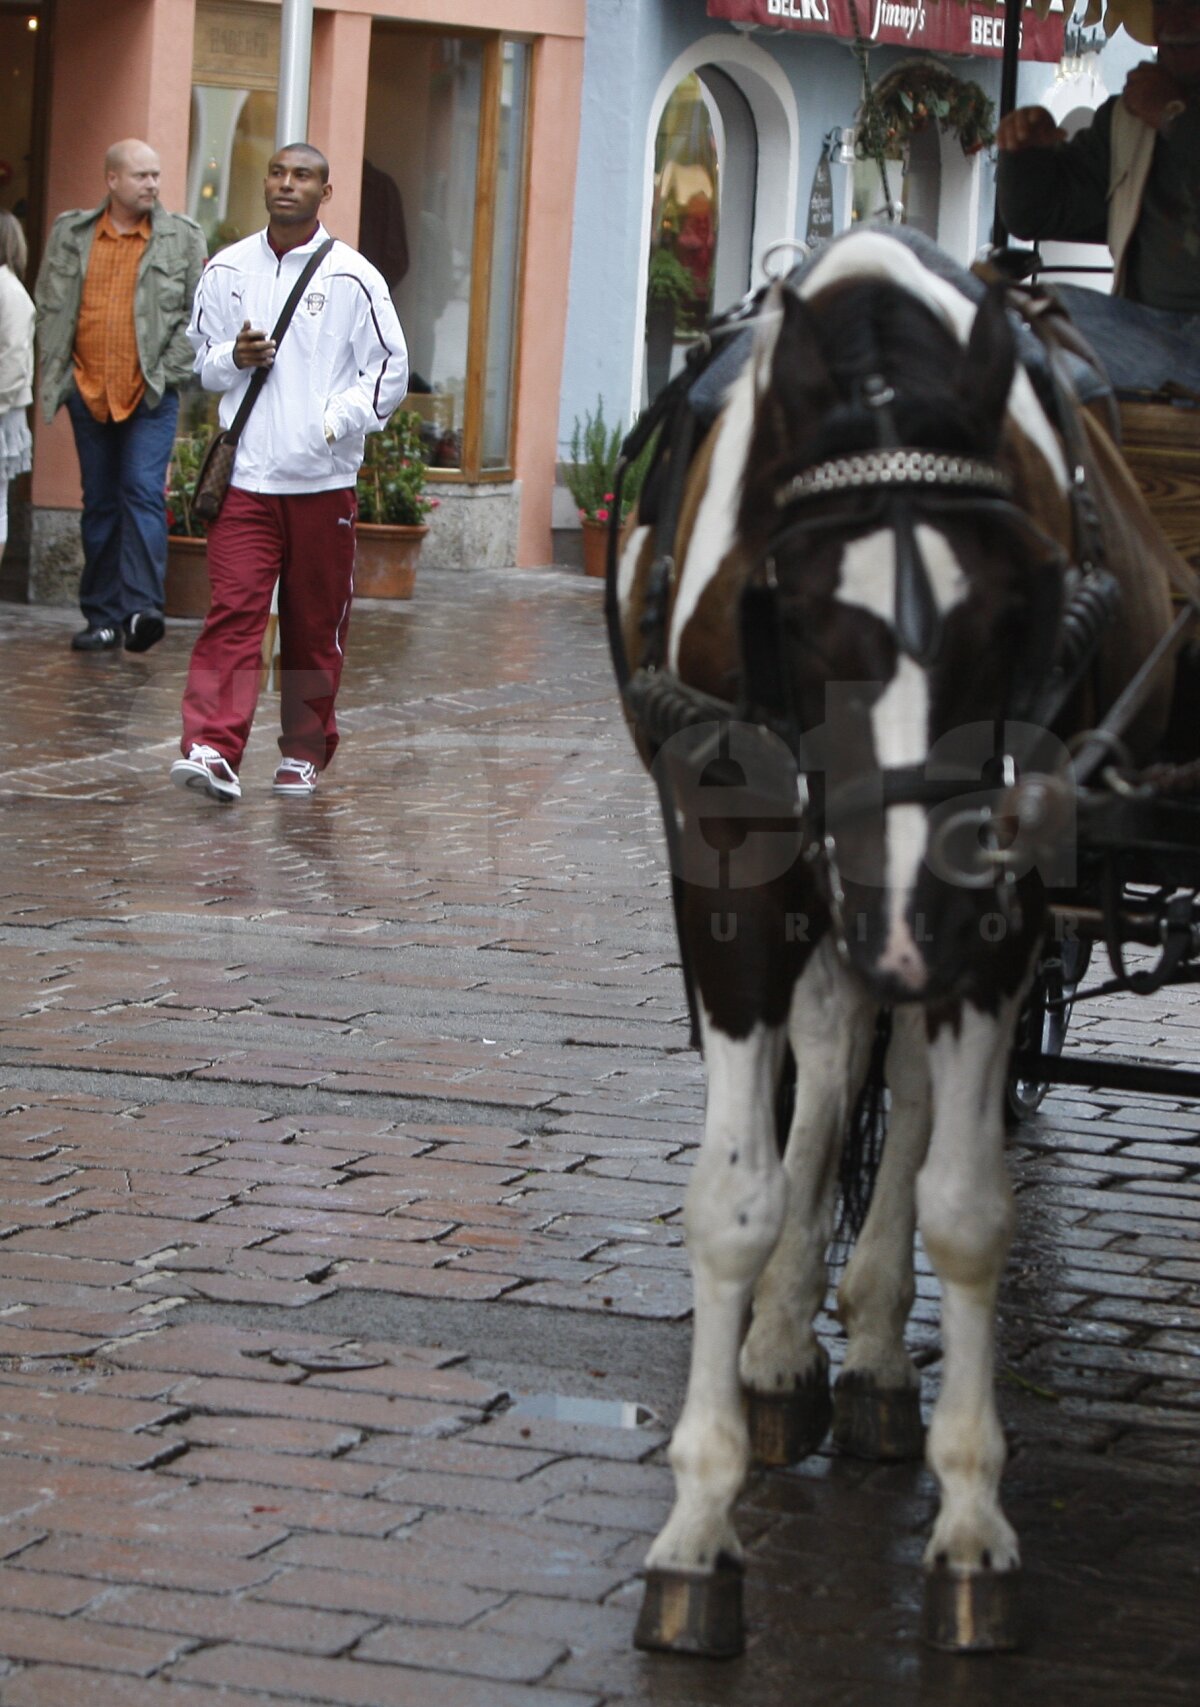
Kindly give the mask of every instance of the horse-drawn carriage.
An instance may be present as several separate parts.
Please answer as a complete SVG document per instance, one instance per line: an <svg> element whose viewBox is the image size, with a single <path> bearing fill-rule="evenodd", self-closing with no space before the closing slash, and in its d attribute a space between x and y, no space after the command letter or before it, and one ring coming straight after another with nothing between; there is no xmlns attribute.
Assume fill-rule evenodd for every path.
<svg viewBox="0 0 1200 1707"><path fill-rule="evenodd" d="M1170 727L1164 739L1165 763L1144 773L1135 787L1126 779L1078 794L1080 871L1072 887L1052 897L1053 939L1023 1014L1007 1093L1011 1110L1018 1117L1033 1111L1051 1083L1100 1086L1121 1090L1200 1096L1200 1073L1115 1059L1094 1060L1062 1053L1070 1013L1081 977L1097 942L1107 950L1114 987L1145 994L1167 983L1194 981L1200 950L1200 915L1194 901L1200 886L1200 624L1193 623L1178 651ZM1122 454L1155 520L1180 559L1200 582L1200 404L1166 396L1128 395L1118 402ZM1142 948L1135 971L1127 971L1125 949L1132 944Z"/></svg>
<svg viewBox="0 0 1200 1707"><path fill-rule="evenodd" d="M994 1309L1014 1214L1004 1162L1005 1103L1029 1110L1049 1080L1200 1092L1200 1076L1060 1053L1067 1014L1093 944L1107 949L1113 986L1135 991L1195 978L1200 952L1200 410L1181 401L1139 399L1124 405L1125 458L1103 404L1081 403L1068 378L1073 337L1003 281L958 278L892 231L857 230L719 321L626 446L631 456L656 429L655 459L627 531L611 540L607 607L613 656L631 729L660 792L683 965L709 1080L705 1132L684 1209L695 1304L691 1378L671 1448L676 1504L649 1552L638 1644L673 1651L731 1654L742 1646L740 1547L731 1514L749 1462L794 1463L825 1438L862 1457L927 1456L942 1496L926 1555L925 1632L936 1646L979 1651L1013 1644L1020 1553L998 1497L1005 1450L993 1394ZM847 1350L834 1388L812 1323L823 1301L838 1179L862 1186L854 1135L885 1080L890 1115L861 1228L837 1291ZM916 1372L904 1344L917 1226L942 1287L943 1382L924 1441ZM704 414L704 368L719 377L715 411Z"/></svg>

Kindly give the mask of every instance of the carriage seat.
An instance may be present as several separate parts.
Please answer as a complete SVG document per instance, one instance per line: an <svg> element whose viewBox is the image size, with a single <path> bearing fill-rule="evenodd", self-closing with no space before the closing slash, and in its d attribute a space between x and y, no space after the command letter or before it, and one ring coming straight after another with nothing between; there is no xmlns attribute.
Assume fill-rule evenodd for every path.
<svg viewBox="0 0 1200 1707"><path fill-rule="evenodd" d="M1161 393L1128 393L1118 397L1123 457L1162 533L1179 556L1200 576L1200 403L1175 400ZM1173 764L1194 764L1200 754L1200 642L1193 635L1177 656L1174 700L1158 757ZM1177 590L1172 594L1177 602L1182 596Z"/></svg>
<svg viewBox="0 0 1200 1707"><path fill-rule="evenodd" d="M1118 395L1123 455L1157 523L1180 556L1200 574L1200 404L1176 399L1161 393L1128 393Z"/></svg>

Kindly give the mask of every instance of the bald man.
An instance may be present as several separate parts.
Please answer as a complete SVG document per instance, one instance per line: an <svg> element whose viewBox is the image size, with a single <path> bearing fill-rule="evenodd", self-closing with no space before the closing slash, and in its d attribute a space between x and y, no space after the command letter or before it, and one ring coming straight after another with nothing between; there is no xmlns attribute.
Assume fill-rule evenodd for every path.
<svg viewBox="0 0 1200 1707"><path fill-rule="evenodd" d="M83 490L81 527L84 557L79 596L86 627L71 639L76 652L105 652L119 647L140 654L162 638L167 535L164 489L179 408L178 388L190 378L194 358L185 332L207 251L200 227L186 216L166 212L159 203L160 160L142 140L126 139L111 145L103 162L107 196L97 208L63 213L55 222L35 287L38 344L42 367L41 404L48 423L65 404L74 430Z"/></svg>

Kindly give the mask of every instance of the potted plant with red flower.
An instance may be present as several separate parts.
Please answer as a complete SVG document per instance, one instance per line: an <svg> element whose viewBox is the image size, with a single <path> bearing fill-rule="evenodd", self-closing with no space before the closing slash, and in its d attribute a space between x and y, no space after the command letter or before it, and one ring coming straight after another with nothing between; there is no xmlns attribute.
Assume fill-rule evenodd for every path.
<svg viewBox="0 0 1200 1707"><path fill-rule="evenodd" d="M596 411L574 419L568 459L562 466L562 477L578 509L583 536L584 570L588 575L602 578L605 573L607 538L615 501L616 473L624 434L619 426L609 427L605 420L602 400L598 398ZM622 484L620 522L624 521L634 506L652 453L653 439L636 461L627 468Z"/></svg>
<svg viewBox="0 0 1200 1707"><path fill-rule="evenodd" d="M422 543L429 531L428 516L439 507L439 500L426 493L427 467L422 454L420 417L413 411L398 410L380 432L367 435L365 457L357 479L358 520L356 532L355 591L360 597L411 598L414 589L417 562Z"/></svg>

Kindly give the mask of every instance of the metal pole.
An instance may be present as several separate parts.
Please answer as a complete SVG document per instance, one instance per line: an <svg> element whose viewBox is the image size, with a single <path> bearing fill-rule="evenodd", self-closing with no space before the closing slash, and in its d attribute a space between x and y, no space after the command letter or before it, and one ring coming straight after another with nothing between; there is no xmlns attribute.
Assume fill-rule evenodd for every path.
<svg viewBox="0 0 1200 1707"><path fill-rule="evenodd" d="M1019 60L1020 37L1023 0L1005 0L1004 40L1001 72L1000 115L1001 119L1015 108ZM1008 234L997 208L994 214L992 238L993 246L999 248L1006 246Z"/></svg>
<svg viewBox="0 0 1200 1707"><path fill-rule="evenodd" d="M275 144L278 149L289 143L307 140L314 0L281 0L281 39Z"/></svg>
<svg viewBox="0 0 1200 1707"><path fill-rule="evenodd" d="M1000 100L1000 117L1004 116L1015 108L1023 5L1021 0L1006 0Z"/></svg>

